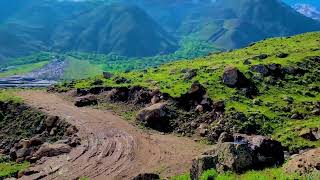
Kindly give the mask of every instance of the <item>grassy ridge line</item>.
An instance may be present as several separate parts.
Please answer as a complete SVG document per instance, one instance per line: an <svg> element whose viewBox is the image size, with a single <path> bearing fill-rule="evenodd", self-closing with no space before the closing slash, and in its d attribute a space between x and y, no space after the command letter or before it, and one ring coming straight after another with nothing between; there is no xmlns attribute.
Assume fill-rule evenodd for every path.
<svg viewBox="0 0 320 180"><path fill-rule="evenodd" d="M312 67L308 73L301 77L297 77L290 75L286 76L285 80L279 80L273 85L265 83L270 80L270 77L266 77L261 80L255 80L255 83L259 90L260 94L253 99L249 99L240 93L235 89L229 88L222 83L222 75L225 68L229 66L234 66L240 69L245 75L251 79L258 74L250 72L250 68L252 65L277 63L282 65L282 67L296 67L298 63L304 62L306 57L315 56L320 56L320 32L312 32L291 37L281 38L274 38L259 42L246 48L224 53L218 53L207 57L165 64L157 68L150 68L146 71L135 71L127 73L116 73L114 77L123 77L129 80L127 83L117 84L115 78L107 79L100 77L92 78L78 81L75 85L75 88L89 88L94 86L96 79L101 79L104 86L114 87L139 85L151 89L160 88L161 92L168 93L174 97L178 97L185 93L189 88L193 81L198 81L206 87L209 97L215 100L226 100L227 113L234 110L243 113L248 116L257 114L267 118L257 119L248 123L256 123L262 127L261 134L270 135L285 144L291 150L296 150L303 147L319 147L320 143L306 140L299 137L299 131L295 130L297 126L303 128L309 128L316 127L320 122L320 118L311 114L311 112L304 103L311 103L320 102L320 93L315 91L309 91L314 87L319 87L320 83L318 74L319 66ZM292 111L307 114L306 118L302 121L289 119L293 112L285 112L277 111L288 105L285 99L288 96L293 98ZM195 69L198 75L191 80L183 79L185 69ZM261 60L253 58L262 54L267 54L268 58ZM290 55L284 58L277 57L277 54L282 52ZM264 103L260 104L253 103L259 99ZM250 60L251 64L245 62Z"/></svg>

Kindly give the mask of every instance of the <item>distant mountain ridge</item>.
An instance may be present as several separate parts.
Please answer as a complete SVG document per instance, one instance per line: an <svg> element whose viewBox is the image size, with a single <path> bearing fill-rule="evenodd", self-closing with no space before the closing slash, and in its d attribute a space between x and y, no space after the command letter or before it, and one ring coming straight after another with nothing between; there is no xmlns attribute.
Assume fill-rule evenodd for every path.
<svg viewBox="0 0 320 180"><path fill-rule="evenodd" d="M172 37L141 9L136 6L128 5L109 5L102 2L84 2L78 3L70 1L62 1L64 2L46 0L42 1L31 0L27 0L21 5L24 8L17 8L13 6L11 13L2 13L0 16L0 43L3 47L0 48L0 59L25 55L39 51L56 51L60 52L71 51L78 51L109 54L107 53L113 53L133 57L153 56L159 54L164 54L174 52L177 48L177 41ZM19 4L22 0L17 0L9 1L5 0L0 2L0 11L5 8L7 2L14 4Z"/></svg>
<svg viewBox="0 0 320 180"><path fill-rule="evenodd" d="M175 52L179 47L179 42L185 38L189 38L208 42L221 49L231 49L243 47L253 42L276 36L287 36L307 32L320 30L320 22L308 18L297 12L280 0L175 0L134 0L130 1L120 0L41 0L1 0L0 5L0 61L12 57L22 56L41 51L67 52L72 51L107 54L111 53L131 57L140 57L160 55Z"/></svg>

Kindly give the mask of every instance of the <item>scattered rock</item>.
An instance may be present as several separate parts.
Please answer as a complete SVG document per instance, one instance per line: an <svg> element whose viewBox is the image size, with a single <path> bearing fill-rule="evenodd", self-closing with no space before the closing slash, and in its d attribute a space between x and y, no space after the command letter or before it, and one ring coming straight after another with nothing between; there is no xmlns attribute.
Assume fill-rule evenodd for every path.
<svg viewBox="0 0 320 180"><path fill-rule="evenodd" d="M103 83L104 82L100 79L95 79L92 83L93 87L94 86L102 85Z"/></svg>
<svg viewBox="0 0 320 180"><path fill-rule="evenodd" d="M249 80L245 77L243 73L240 72L237 68L233 67L230 67L226 68L223 74L223 83L232 88L239 88L248 86L250 84Z"/></svg>
<svg viewBox="0 0 320 180"><path fill-rule="evenodd" d="M204 123L200 124L200 126L198 128L198 134L203 137L205 137L207 135L208 131L208 125Z"/></svg>
<svg viewBox="0 0 320 180"><path fill-rule="evenodd" d="M184 74L183 79L188 80L190 80L196 76L197 76L197 70L196 69L193 69L189 70Z"/></svg>
<svg viewBox="0 0 320 180"><path fill-rule="evenodd" d="M299 155L294 156L291 160L288 161L284 167L285 171L288 173L294 173L307 174L320 171L320 148L316 148L305 152Z"/></svg>
<svg viewBox="0 0 320 180"><path fill-rule="evenodd" d="M266 54L261 54L252 58L255 60L262 60L268 58L268 55Z"/></svg>
<svg viewBox="0 0 320 180"><path fill-rule="evenodd" d="M264 76L268 76L269 74L269 69L264 65L253 65L255 66L251 66L250 70L256 72L257 72Z"/></svg>
<svg viewBox="0 0 320 180"><path fill-rule="evenodd" d="M199 105L202 105L203 109L203 111L211 111L212 109L211 104L212 106L212 101L207 95L206 89L199 83L198 82L194 82L187 93L182 95L181 97L177 99L178 103L178 106L188 111L192 109L197 109L195 108Z"/></svg>
<svg viewBox="0 0 320 180"><path fill-rule="evenodd" d="M217 165L218 160L217 156L205 155L203 155L197 158L192 161L192 166L190 172L190 176L191 180L199 180L199 179L203 173L204 172L211 169L216 168L216 163Z"/></svg>
<svg viewBox="0 0 320 180"><path fill-rule="evenodd" d="M45 120L44 124L45 122L46 127L51 128L58 122L59 118L58 116L47 116L49 117Z"/></svg>
<svg viewBox="0 0 320 180"><path fill-rule="evenodd" d="M304 129L300 132L299 136L307 140L314 141L316 141L320 139L320 129L316 128L307 128L309 129Z"/></svg>
<svg viewBox="0 0 320 180"><path fill-rule="evenodd" d="M290 118L295 120L299 120L304 119L303 115L300 113L294 113Z"/></svg>
<svg viewBox="0 0 320 180"><path fill-rule="evenodd" d="M230 142L234 142L234 138L231 134L227 132L223 132L222 134L221 132L219 139L218 138L218 143Z"/></svg>
<svg viewBox="0 0 320 180"><path fill-rule="evenodd" d="M139 112L137 116L137 120L138 120L144 124L145 124L145 126L152 128L159 131L168 131L169 127L168 114L167 103L158 103L143 109Z"/></svg>
<svg viewBox="0 0 320 180"><path fill-rule="evenodd" d="M103 77L106 79L111 79L113 76L113 74L109 72L103 72Z"/></svg>
<svg viewBox="0 0 320 180"><path fill-rule="evenodd" d="M318 109L316 109L311 112L314 116L315 115L319 116L320 114L320 109L316 108Z"/></svg>
<svg viewBox="0 0 320 180"><path fill-rule="evenodd" d="M130 83L131 81L123 77L115 77L114 80L116 84L119 84Z"/></svg>
<svg viewBox="0 0 320 180"><path fill-rule="evenodd" d="M281 52L277 54L276 57L281 58L285 58L289 56L289 55L290 54Z"/></svg>
<svg viewBox="0 0 320 180"><path fill-rule="evenodd" d="M52 144L44 143L39 149L33 156L38 159L41 159L43 157L52 157L57 156L63 154L70 153L71 151L71 147L69 145L65 144Z"/></svg>
<svg viewBox="0 0 320 180"><path fill-rule="evenodd" d="M98 103L98 101L96 97L92 95L87 95L89 96L80 97L76 99L75 106L80 107L95 105L99 104Z"/></svg>
<svg viewBox="0 0 320 180"><path fill-rule="evenodd" d="M137 176L132 179L134 180L160 180L160 176L156 174L150 173L143 173L145 174L140 174Z"/></svg>

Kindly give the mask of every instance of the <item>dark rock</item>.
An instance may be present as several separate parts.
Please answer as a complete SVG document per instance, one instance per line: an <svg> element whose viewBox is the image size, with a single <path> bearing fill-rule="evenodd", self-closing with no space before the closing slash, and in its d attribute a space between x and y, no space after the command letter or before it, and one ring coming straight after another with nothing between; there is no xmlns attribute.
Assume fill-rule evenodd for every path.
<svg viewBox="0 0 320 180"><path fill-rule="evenodd" d="M38 135L33 137L30 139L30 146L38 146L43 144L44 140L45 139L41 138L42 137Z"/></svg>
<svg viewBox="0 0 320 180"><path fill-rule="evenodd" d="M111 79L113 76L113 74L109 72L103 72L103 77L106 79Z"/></svg>
<svg viewBox="0 0 320 180"><path fill-rule="evenodd" d="M44 125L45 123L46 127L51 128L54 126L55 126L55 124L59 121L59 117L57 116L49 116L44 122Z"/></svg>
<svg viewBox="0 0 320 180"><path fill-rule="evenodd" d="M190 176L191 180L199 180L201 176L205 171L216 168L216 163L217 165L218 160L217 156L207 155L203 155L197 158L192 161L192 166L190 170Z"/></svg>
<svg viewBox="0 0 320 180"><path fill-rule="evenodd" d="M103 83L104 82L100 79L97 79L93 81L92 84L93 86L102 85Z"/></svg>
<svg viewBox="0 0 320 180"><path fill-rule="evenodd" d="M108 101L109 100L115 102L123 102L128 101L129 97L129 89L125 87L121 87L121 88L112 89L110 92L109 90L106 97Z"/></svg>
<svg viewBox="0 0 320 180"><path fill-rule="evenodd" d="M142 173L144 174L139 174L139 175L133 178L133 180L160 180L160 176L156 174L150 173Z"/></svg>
<svg viewBox="0 0 320 180"><path fill-rule="evenodd" d="M290 54L281 52L277 54L276 57L281 58L285 58L289 56L289 55Z"/></svg>
<svg viewBox="0 0 320 180"><path fill-rule="evenodd" d="M76 91L76 95L79 96L84 96L90 93L89 92L89 91L85 89L79 89L79 87Z"/></svg>
<svg viewBox="0 0 320 180"><path fill-rule="evenodd" d="M72 125L70 126L66 129L66 132L65 132L67 136L70 136L77 133L78 131L77 127Z"/></svg>
<svg viewBox="0 0 320 180"><path fill-rule="evenodd" d="M300 132L299 136L303 138L311 141L315 141L320 140L320 129L316 128L307 128L309 129L304 129Z"/></svg>
<svg viewBox="0 0 320 180"><path fill-rule="evenodd" d="M217 102L213 102L212 107L215 111L220 112L224 112L225 110L225 101L215 101Z"/></svg>
<svg viewBox="0 0 320 180"><path fill-rule="evenodd" d="M289 118L293 119L298 120L304 119L303 115L299 113L295 113Z"/></svg>
<svg viewBox="0 0 320 180"><path fill-rule="evenodd" d="M268 58L268 55L266 54L261 54L252 58L255 60L262 60Z"/></svg>
<svg viewBox="0 0 320 180"><path fill-rule="evenodd" d="M168 114L167 103L158 103L143 109L137 114L137 120L144 124L147 127L149 127L159 131L165 132L169 131L170 127L168 118Z"/></svg>
<svg viewBox="0 0 320 180"><path fill-rule="evenodd" d="M256 72L257 72L264 76L268 76L269 74L269 69L264 65L255 65L251 67L250 70Z"/></svg>
<svg viewBox="0 0 320 180"><path fill-rule="evenodd" d="M39 149L33 156L38 159L41 159L43 157L50 157L57 156L63 154L70 153L71 151L71 147L69 145L65 144L52 144L44 143Z"/></svg>
<svg viewBox="0 0 320 180"><path fill-rule="evenodd" d="M222 132L218 140L218 143L230 142L234 142L234 138L231 134L227 132L223 132L223 134Z"/></svg>
<svg viewBox="0 0 320 180"><path fill-rule="evenodd" d="M252 150L245 144L230 143L226 143L218 144L217 147L216 155L218 156L218 161L217 170L220 171L231 171L235 172L240 173L248 169L252 168L253 162L254 159Z"/></svg>
<svg viewBox="0 0 320 180"><path fill-rule="evenodd" d="M89 90L89 93L94 94L98 94L102 93L105 89L105 87L101 86L93 86L95 87L91 87Z"/></svg>
<svg viewBox="0 0 320 180"><path fill-rule="evenodd" d="M284 102L285 100L288 104L292 104L294 101L294 99L293 98L289 96L285 96L284 98Z"/></svg>
<svg viewBox="0 0 320 180"><path fill-rule="evenodd" d="M76 99L75 106L80 107L95 105L99 104L98 103L98 101L96 97L92 95L90 95L88 96L80 97Z"/></svg>
<svg viewBox="0 0 320 180"><path fill-rule="evenodd" d="M280 142L264 136L252 136L248 138L247 139L247 140L250 146L254 153L254 162L256 167L259 168L270 167L276 165L281 165L284 161L284 149L281 144Z"/></svg>
<svg viewBox="0 0 320 180"><path fill-rule="evenodd" d="M190 80L196 76L197 76L197 70L196 69L193 69L189 70L184 74L183 79L188 80Z"/></svg>
<svg viewBox="0 0 320 180"><path fill-rule="evenodd" d="M130 83L131 81L123 77L115 77L114 80L116 84L119 84Z"/></svg>
<svg viewBox="0 0 320 180"><path fill-rule="evenodd" d="M186 94L181 95L181 97L177 99L178 103L178 107L179 106L188 111L192 109L195 109L198 105L202 105L203 109L203 111L211 111L212 109L211 104L212 106L212 100L205 94L207 94L206 90L202 85L197 82L194 82L189 90Z"/></svg>
<svg viewBox="0 0 320 180"><path fill-rule="evenodd" d="M250 81L245 77L243 73L240 72L237 68L233 67L228 67L230 68L226 68L223 74L223 83L232 88L239 88L248 86L250 83Z"/></svg>

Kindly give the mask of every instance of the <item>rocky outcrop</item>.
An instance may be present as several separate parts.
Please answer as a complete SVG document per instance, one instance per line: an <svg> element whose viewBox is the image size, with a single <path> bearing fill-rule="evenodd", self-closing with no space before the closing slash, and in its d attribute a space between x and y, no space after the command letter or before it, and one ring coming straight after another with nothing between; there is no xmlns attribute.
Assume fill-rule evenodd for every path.
<svg viewBox="0 0 320 180"><path fill-rule="evenodd" d="M33 157L35 154L44 143L49 142L55 142L64 139L66 146L72 145L73 147L80 144L80 140L77 135L78 129L57 116L50 116L32 108L25 105L6 103L0 102L0 114L2 115L1 120L3 123L0 124L0 142L1 140L0 149L1 153L6 154L10 156L11 160L19 162L25 161L25 160L33 162L37 159Z"/></svg>
<svg viewBox="0 0 320 180"><path fill-rule="evenodd" d="M301 154L292 156L290 160L285 164L284 169L287 173L293 173L306 174L314 172L319 172L320 170L320 148L316 148L305 152Z"/></svg>
<svg viewBox="0 0 320 180"><path fill-rule="evenodd" d="M33 156L33 157L37 159L41 159L43 157L50 157L57 156L63 154L70 153L71 149L71 147L69 145L65 144L50 144L46 143L42 145Z"/></svg>
<svg viewBox="0 0 320 180"><path fill-rule="evenodd" d="M200 83L196 82L194 82L191 86L189 90L186 94L181 95L181 97L176 100L178 102L178 106L188 111L194 109L196 109L201 112L205 111L211 111L212 109L213 102L208 96L206 90Z"/></svg>
<svg viewBox="0 0 320 180"><path fill-rule="evenodd" d="M190 171L192 179L197 180L205 170L211 169L215 169L220 172L232 171L235 172L240 173L247 170L254 169L261 169L266 167L270 167L282 164L284 161L284 155L282 146L280 142L271 139L267 137L261 136L253 136L239 135L234 136L235 142L222 142L213 147L213 149L207 152L203 155L193 160L192 167ZM228 135L224 132L221 136L225 137Z"/></svg>
<svg viewBox="0 0 320 180"><path fill-rule="evenodd" d="M239 88L248 86L250 83L249 81L242 72L240 72L238 68L233 67L229 67L225 69L223 75L223 83L228 86L232 88Z"/></svg>
<svg viewBox="0 0 320 180"><path fill-rule="evenodd" d="M167 103L158 103L143 109L137 114L137 120L142 123L147 127L148 127L152 128L156 130L165 132L169 131L170 127L169 120L168 121L169 115L169 111L167 107L168 106Z"/></svg>
<svg viewBox="0 0 320 180"><path fill-rule="evenodd" d="M86 96L77 98L75 102L75 106L80 107L95 105L99 104L98 103L98 102L97 98L93 95L90 95Z"/></svg>

